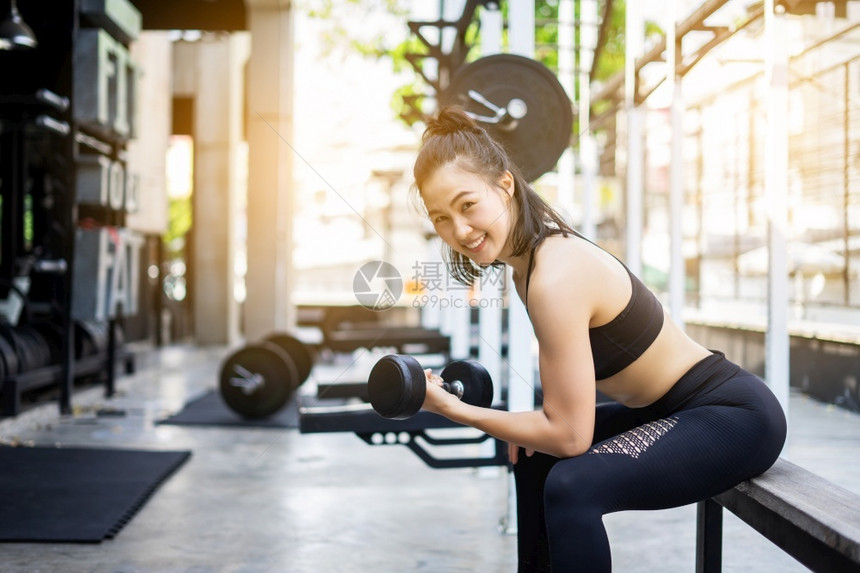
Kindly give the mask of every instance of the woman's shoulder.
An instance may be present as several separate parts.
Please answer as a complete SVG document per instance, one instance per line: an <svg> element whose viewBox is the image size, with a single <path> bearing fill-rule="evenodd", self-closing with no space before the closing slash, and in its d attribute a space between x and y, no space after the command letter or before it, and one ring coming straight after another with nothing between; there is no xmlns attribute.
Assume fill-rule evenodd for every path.
<svg viewBox="0 0 860 573"><path fill-rule="evenodd" d="M572 236L564 237L560 235L553 235L548 237L535 249L533 270L530 281L531 288L538 291L552 293L554 289L563 288L565 292L576 291L586 286L590 279L590 271L595 262L594 256L586 241Z"/></svg>
<svg viewBox="0 0 860 573"><path fill-rule="evenodd" d="M536 295L546 297L558 296L563 293L582 303L591 300L596 303L608 294L624 296L625 290L629 298L630 280L624 267L616 258L596 245L580 237L555 235L545 239L535 252L535 261L530 290L534 289Z"/></svg>
<svg viewBox="0 0 860 573"><path fill-rule="evenodd" d="M569 273L579 275L587 270L591 274L580 277L585 280L589 278L594 272L601 273L607 266L611 267L613 263L621 265L617 260L601 248L585 239L574 235L551 235L544 240L535 252L536 261L535 269L540 262L542 274L548 278Z"/></svg>

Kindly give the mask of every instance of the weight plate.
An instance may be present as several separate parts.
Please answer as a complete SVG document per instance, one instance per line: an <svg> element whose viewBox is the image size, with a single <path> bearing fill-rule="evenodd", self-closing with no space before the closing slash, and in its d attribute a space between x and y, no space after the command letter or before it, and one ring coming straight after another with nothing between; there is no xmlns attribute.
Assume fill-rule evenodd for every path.
<svg viewBox="0 0 860 573"><path fill-rule="evenodd" d="M296 338L286 333L273 333L265 339L268 342L272 342L280 347L288 353L292 359L297 369L299 385L306 381L313 367L313 354L308 346Z"/></svg>
<svg viewBox="0 0 860 573"><path fill-rule="evenodd" d="M461 105L468 113L486 118L477 122L488 130L490 135L504 147L527 181L531 182L554 167L563 152L570 144L573 121L572 106L565 91L554 74L544 65L534 60L511 54L498 54L482 58L460 68L454 75L446 89L438 97L441 105ZM510 121L488 122L498 115ZM505 114L497 110L508 110Z"/></svg>
<svg viewBox="0 0 860 573"><path fill-rule="evenodd" d="M107 352L109 341L109 323L106 321L87 321L90 330L93 334L93 338L96 354Z"/></svg>
<svg viewBox="0 0 860 573"><path fill-rule="evenodd" d="M462 381L464 388L463 402L481 407L491 407L493 399L493 385L491 377L485 368L477 361L466 360L452 362L442 371L441 376L445 382Z"/></svg>
<svg viewBox="0 0 860 573"><path fill-rule="evenodd" d="M33 326L42 336L48 345L49 349L50 363L57 364L62 361L63 336L63 328L58 324L47 322L33 323Z"/></svg>
<svg viewBox="0 0 860 573"><path fill-rule="evenodd" d="M18 365L18 372L20 373L28 371L38 367L38 357L34 355L32 345L26 336L21 333L17 327L7 325L3 325L2 330L2 334L13 349Z"/></svg>
<svg viewBox="0 0 860 573"><path fill-rule="evenodd" d="M31 361L29 365L30 369L35 369L47 366L51 363L51 358L50 347L44 336L31 326L18 326L16 329L19 336L26 347Z"/></svg>
<svg viewBox="0 0 860 573"><path fill-rule="evenodd" d="M0 327L0 362L2 362L5 376L11 376L17 374L19 371L19 361L15 349L4 334L5 327Z"/></svg>
<svg viewBox="0 0 860 573"><path fill-rule="evenodd" d="M222 398L228 407L246 419L256 419L269 417L283 408L298 385L298 373L289 355L278 346L269 341L244 347L228 357L222 366L219 387Z"/></svg>
<svg viewBox="0 0 860 573"><path fill-rule="evenodd" d="M75 322L75 358L78 359L88 356L95 355L107 349L107 330L102 323L95 321L85 320Z"/></svg>
<svg viewBox="0 0 860 573"><path fill-rule="evenodd" d="M426 376L420 364L412 357L405 355L387 355L380 359L371 370L368 380L368 398L375 411L384 417L395 419L407 419L416 414L423 404L426 393Z"/></svg>

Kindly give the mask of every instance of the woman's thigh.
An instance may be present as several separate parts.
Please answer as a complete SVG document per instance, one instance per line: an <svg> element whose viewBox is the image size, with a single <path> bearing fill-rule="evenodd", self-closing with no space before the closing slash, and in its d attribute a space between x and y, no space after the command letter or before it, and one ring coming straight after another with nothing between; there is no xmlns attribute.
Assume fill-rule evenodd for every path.
<svg viewBox="0 0 860 573"><path fill-rule="evenodd" d="M650 421L597 443L584 455L558 461L550 473L546 486L547 505L551 497L562 501L568 488L574 488L578 499L590 498L601 504L601 512L606 513L628 509L660 509L692 503L727 490L741 481L759 474L772 464L781 449L781 443L775 444L775 439L765 438L768 422L759 411L732 406L706 405L678 412L667 417Z"/></svg>

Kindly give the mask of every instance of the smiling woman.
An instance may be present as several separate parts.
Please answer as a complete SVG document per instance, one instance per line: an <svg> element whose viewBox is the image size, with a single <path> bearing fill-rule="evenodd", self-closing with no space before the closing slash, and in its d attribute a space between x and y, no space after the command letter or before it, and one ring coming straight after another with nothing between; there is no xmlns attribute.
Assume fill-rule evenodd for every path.
<svg viewBox="0 0 860 573"><path fill-rule="evenodd" d="M461 109L447 107L428 123L414 169L414 189L437 233L446 244L449 273L469 286L494 266L511 265L514 285L529 314L539 345L539 366L543 400L540 411L509 412L463 403L428 379L423 408L508 442L517 487L519 571L610 571L612 557L601 516L624 509L664 509L707 499L767 470L777 459L786 437L785 418L778 402L760 379L692 340L663 310L657 299L622 262L575 231L529 186L503 149ZM595 402L597 389L615 401L597 406Z"/></svg>

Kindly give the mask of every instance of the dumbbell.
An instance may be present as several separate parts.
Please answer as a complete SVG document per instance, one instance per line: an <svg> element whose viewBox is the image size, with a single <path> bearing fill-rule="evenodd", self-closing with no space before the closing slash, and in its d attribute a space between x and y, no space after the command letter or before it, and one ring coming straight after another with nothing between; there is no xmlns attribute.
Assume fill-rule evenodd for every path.
<svg viewBox="0 0 860 573"><path fill-rule="evenodd" d="M424 370L412 356L391 354L384 357L375 364L370 373L368 381L368 398L375 411L384 417L394 419L406 419L415 415L423 405L426 393L426 376ZM456 395L466 403L482 407L488 407L492 404L493 394L493 382L487 370L477 361L453 361L442 371L443 387L446 391Z"/></svg>
<svg viewBox="0 0 860 573"><path fill-rule="evenodd" d="M275 333L258 343L245 346L229 356L222 365L219 383L219 389L224 403L243 418L258 419L269 417L283 408L293 393L307 378L312 367L313 358L307 346L297 339L285 333Z"/></svg>
<svg viewBox="0 0 860 573"><path fill-rule="evenodd" d="M289 334L281 332L275 332L265 338L265 342L272 342L284 350L289 354L296 366L298 374L299 385L306 381L312 369L314 361L314 357L308 345Z"/></svg>

